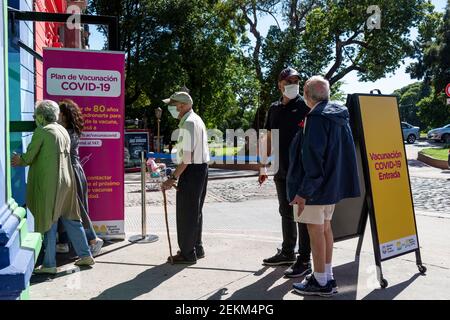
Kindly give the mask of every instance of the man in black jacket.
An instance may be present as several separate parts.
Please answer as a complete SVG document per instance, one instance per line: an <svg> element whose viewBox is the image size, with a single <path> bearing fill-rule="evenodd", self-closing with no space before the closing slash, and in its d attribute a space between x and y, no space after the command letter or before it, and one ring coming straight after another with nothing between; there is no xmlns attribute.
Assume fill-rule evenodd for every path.
<svg viewBox="0 0 450 320"><path fill-rule="evenodd" d="M279 149L278 170L275 174L274 179L276 186L279 204L279 212L281 216L282 224L282 233L283 237L282 250L273 256L263 260L263 264L268 266L291 265L291 267L284 272L287 277L299 277L309 273L311 271L310 258L311 252L308 233L305 224L296 223L294 220L293 209L289 204L286 189L286 177L289 166L289 150L290 144L299 129L299 125L304 119L306 115L310 110L305 103L303 99L299 94L299 74L294 68L286 68L280 73L278 81L278 87L282 94L282 98L271 105L268 113L265 127L268 131L269 146L267 150L271 150L271 131L278 130L279 136ZM297 259L294 252L297 239L297 227L299 235L299 254ZM263 169L259 177L259 183L262 184L267 178L267 173Z"/></svg>

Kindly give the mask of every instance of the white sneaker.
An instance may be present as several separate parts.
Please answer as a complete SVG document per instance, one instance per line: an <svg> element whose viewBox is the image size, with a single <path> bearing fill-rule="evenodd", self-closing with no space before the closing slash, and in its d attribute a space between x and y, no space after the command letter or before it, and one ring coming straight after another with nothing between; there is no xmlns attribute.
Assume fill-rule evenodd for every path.
<svg viewBox="0 0 450 320"><path fill-rule="evenodd" d="M89 247L93 257L95 257L99 255L101 251L102 245L103 247L104 241L102 239L98 238L97 237L96 242L94 245L90 245Z"/></svg>
<svg viewBox="0 0 450 320"><path fill-rule="evenodd" d="M56 247L56 253L69 253L69 247L68 243L64 243L62 244L57 244Z"/></svg>

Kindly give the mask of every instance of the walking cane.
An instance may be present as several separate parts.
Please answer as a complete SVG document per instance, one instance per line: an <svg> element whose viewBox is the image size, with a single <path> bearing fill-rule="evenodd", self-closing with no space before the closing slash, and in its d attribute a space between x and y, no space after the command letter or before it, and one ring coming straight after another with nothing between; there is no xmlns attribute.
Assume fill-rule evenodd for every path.
<svg viewBox="0 0 450 320"><path fill-rule="evenodd" d="M167 208L167 203L166 190L164 189L162 190L163 194L163 198L165 215L166 228L168 240L169 245L170 257L170 263L173 264L173 257L172 252L171 241L169 231L168 215Z"/></svg>

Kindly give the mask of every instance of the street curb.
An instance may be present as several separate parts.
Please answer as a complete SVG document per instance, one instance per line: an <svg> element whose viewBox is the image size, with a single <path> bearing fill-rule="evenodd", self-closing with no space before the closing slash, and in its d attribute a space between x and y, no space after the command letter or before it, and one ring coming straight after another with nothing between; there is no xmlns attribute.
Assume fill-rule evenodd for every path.
<svg viewBox="0 0 450 320"><path fill-rule="evenodd" d="M450 168L449 167L448 162L445 160L436 159L426 155L421 152L419 152L418 155L417 160L436 168L445 170Z"/></svg>
<svg viewBox="0 0 450 320"><path fill-rule="evenodd" d="M436 218L450 219L450 212L448 213L441 213L431 212L415 210L415 213L416 215L425 216Z"/></svg>

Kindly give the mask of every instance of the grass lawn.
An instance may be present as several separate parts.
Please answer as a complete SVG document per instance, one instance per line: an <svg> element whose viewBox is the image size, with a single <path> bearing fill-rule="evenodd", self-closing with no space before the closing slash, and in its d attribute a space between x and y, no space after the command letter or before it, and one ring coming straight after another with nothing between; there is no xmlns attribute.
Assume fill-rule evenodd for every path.
<svg viewBox="0 0 450 320"><path fill-rule="evenodd" d="M421 152L426 155L436 159L443 160L448 160L448 156L449 148L427 148L420 151Z"/></svg>
<svg viewBox="0 0 450 320"><path fill-rule="evenodd" d="M223 156L223 155L227 156L231 156L235 155L235 151L237 153L240 148L241 150L241 147L223 147L219 146L217 147L210 147L210 152L216 156Z"/></svg>

